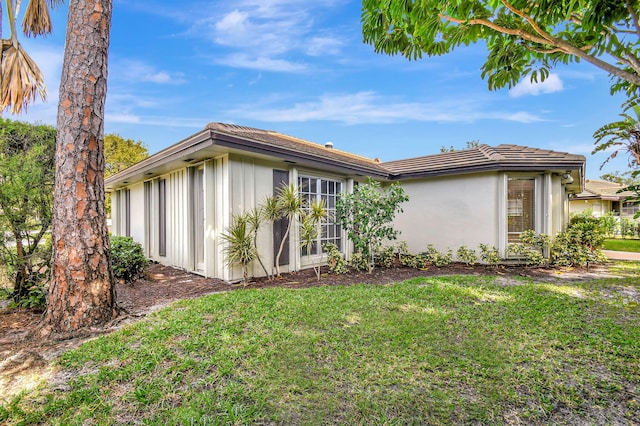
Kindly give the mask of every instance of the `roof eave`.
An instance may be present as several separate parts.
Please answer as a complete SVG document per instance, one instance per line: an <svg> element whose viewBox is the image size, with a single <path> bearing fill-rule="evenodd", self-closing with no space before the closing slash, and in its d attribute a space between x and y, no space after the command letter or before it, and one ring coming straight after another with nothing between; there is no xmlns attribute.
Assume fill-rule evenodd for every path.
<svg viewBox="0 0 640 426"><path fill-rule="evenodd" d="M415 179L427 177L449 176L454 175L494 171L528 172L550 170L579 170L581 179L584 180L584 171L585 161L576 161L574 162L550 163L540 164L542 163L512 163L496 162L488 164L484 164L454 168L420 171L413 172L392 174L392 180L400 180Z"/></svg>

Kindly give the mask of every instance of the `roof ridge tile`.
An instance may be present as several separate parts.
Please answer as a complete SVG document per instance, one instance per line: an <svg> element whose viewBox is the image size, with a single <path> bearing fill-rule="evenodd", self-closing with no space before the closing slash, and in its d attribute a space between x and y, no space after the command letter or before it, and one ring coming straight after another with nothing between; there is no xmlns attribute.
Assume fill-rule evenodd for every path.
<svg viewBox="0 0 640 426"><path fill-rule="evenodd" d="M482 144L477 147L477 148L488 160L493 161L500 161L505 159L505 157L494 149L494 148L486 144Z"/></svg>

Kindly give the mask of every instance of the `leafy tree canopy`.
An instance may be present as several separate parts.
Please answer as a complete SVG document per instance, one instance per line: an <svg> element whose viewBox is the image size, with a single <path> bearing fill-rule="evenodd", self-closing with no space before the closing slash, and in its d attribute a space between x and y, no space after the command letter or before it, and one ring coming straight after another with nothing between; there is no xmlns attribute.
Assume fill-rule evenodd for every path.
<svg viewBox="0 0 640 426"><path fill-rule="evenodd" d="M603 126L594 132L595 143L596 147L592 152L594 154L601 151L610 153L602 165L603 166L611 159L615 158L621 152L629 154L629 166L633 168L640 166L640 106L636 105L630 108L632 114L625 113L621 114L622 120L610 123Z"/></svg>
<svg viewBox="0 0 640 426"><path fill-rule="evenodd" d="M482 77L487 79L490 90L513 86L528 75L533 81L544 80L556 64L584 60L608 72L612 77L612 93L621 91L632 97L636 96L640 81L639 35L640 29L638 14L639 5L636 0L502 0L421 0L363 0L362 21L364 41L374 46L375 51L393 55L400 54L413 61L425 54L429 56L447 54L459 46L484 41L488 50L488 57L482 68Z"/></svg>
<svg viewBox="0 0 640 426"><path fill-rule="evenodd" d="M131 139L125 139L116 134L107 134L104 139L105 161L105 177L108 177L125 169L148 157L149 153L145 145L140 141L135 141Z"/></svg>
<svg viewBox="0 0 640 426"><path fill-rule="evenodd" d="M465 147L461 149L468 149L477 148L480 144L479 140L470 140L472 141L467 141ZM451 152L455 152L456 148L452 145L451 145L447 148L445 145L441 146L440 151L442 153Z"/></svg>
<svg viewBox="0 0 640 426"><path fill-rule="evenodd" d="M9 267L15 282L13 298L18 302L27 295L29 283L33 284L37 281L38 269L36 263L40 260L36 254L40 243L51 224L52 214L54 175L55 171L54 160L56 131L52 126L36 125L15 121L0 119L0 262Z"/></svg>
<svg viewBox="0 0 640 426"><path fill-rule="evenodd" d="M607 173L600 176L601 179L610 182L612 182L627 186L632 185L636 185L640 184L640 180L634 178L631 170L621 173L618 171L611 173Z"/></svg>

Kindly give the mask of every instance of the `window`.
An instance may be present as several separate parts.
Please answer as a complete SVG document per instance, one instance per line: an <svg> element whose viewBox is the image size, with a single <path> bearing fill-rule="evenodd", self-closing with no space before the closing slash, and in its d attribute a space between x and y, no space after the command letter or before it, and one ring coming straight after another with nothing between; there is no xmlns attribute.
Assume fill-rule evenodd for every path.
<svg viewBox="0 0 640 426"><path fill-rule="evenodd" d="M637 204L633 202L625 202L622 204L621 215L624 216L632 216L636 214L640 209L640 205Z"/></svg>
<svg viewBox="0 0 640 426"><path fill-rule="evenodd" d="M323 244L330 243L334 244L342 251L342 241L341 237L342 231L341 226L337 224L336 203L342 191L342 183L338 181L312 177L300 176L298 182L300 193L305 201L305 210L308 210L308 206L313 202L317 200L323 200L325 204L325 208L327 212L327 218L322 221L318 238L311 248L310 254L320 254L323 252L319 249ZM306 248L300 252L305 256L307 252Z"/></svg>
<svg viewBox="0 0 640 426"><path fill-rule="evenodd" d="M508 225L507 234L509 243L514 243L519 241L520 234L524 231L529 230L535 230L535 199L536 179L524 177L509 177L507 189L507 219Z"/></svg>
<svg viewBox="0 0 640 426"><path fill-rule="evenodd" d="M158 182L158 255L164 257L166 256L166 180L161 178Z"/></svg>

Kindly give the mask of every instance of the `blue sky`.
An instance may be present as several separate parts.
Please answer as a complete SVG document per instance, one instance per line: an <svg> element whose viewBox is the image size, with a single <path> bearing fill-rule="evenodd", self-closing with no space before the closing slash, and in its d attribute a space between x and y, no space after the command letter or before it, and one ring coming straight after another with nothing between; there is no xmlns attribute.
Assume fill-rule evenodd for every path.
<svg viewBox="0 0 640 426"><path fill-rule="evenodd" d="M359 1L317 0L162 1L158 0L114 1L105 125L105 131L143 142L152 154L201 130L208 122L225 122L273 130L321 143L332 141L337 148L385 161L437 153L442 145L462 148L473 139L491 145L510 143L586 155L588 178L596 178L604 172L628 170L626 158L617 158L600 171L604 155L592 156L593 132L603 124L619 119L623 97L609 95L609 75L586 63L558 67L544 84L535 85L525 81L510 90L489 91L479 72L487 52L482 45L466 47L448 55L411 62L403 58L376 54L371 46L362 43ZM46 38L21 40L44 72L49 94L46 104L39 101L19 117L4 116L25 121L55 124L67 9L66 3L54 13L54 33Z"/></svg>

